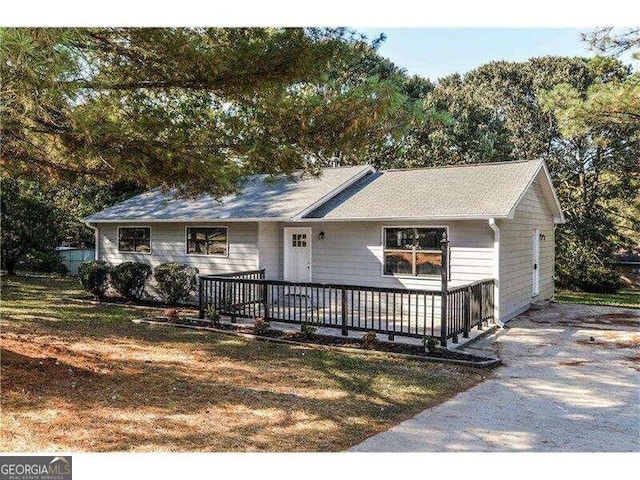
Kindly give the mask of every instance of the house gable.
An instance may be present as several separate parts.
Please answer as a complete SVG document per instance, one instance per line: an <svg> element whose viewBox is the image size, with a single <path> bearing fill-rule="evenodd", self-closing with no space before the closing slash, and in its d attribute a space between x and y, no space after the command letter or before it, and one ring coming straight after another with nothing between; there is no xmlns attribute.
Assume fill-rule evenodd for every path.
<svg viewBox="0 0 640 480"><path fill-rule="evenodd" d="M523 200L536 183L552 216L555 224L566 222L558 197L553 186L550 174L544 162L540 162L540 166L531 177L526 187L522 192L520 196L511 209L507 218L514 218L516 211Z"/></svg>
<svg viewBox="0 0 640 480"><path fill-rule="evenodd" d="M400 221L404 219L438 221L466 220L487 220L491 218L512 218L516 208L534 181L538 178L558 223L564 219L547 170L542 159L533 161L493 163L414 169L378 171L361 179L307 214L304 219L308 221Z"/></svg>

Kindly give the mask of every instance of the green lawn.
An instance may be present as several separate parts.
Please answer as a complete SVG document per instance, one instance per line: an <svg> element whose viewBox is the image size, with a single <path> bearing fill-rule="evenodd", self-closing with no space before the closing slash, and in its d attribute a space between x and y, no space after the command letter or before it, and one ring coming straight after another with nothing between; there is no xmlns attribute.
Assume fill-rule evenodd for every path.
<svg viewBox="0 0 640 480"><path fill-rule="evenodd" d="M582 292L564 291L555 292L555 298L558 302L565 303L587 304L624 307L633 308L640 308L640 291L623 290L615 294L599 294Z"/></svg>
<svg viewBox="0 0 640 480"><path fill-rule="evenodd" d="M484 380L489 373L481 370L433 363L413 362L358 353L324 351L170 327L135 324L130 321L153 312L126 307L67 302L61 297L79 294L77 280L43 276L2 278L1 331L0 451L109 451L116 450L167 451L332 451L345 449Z"/></svg>

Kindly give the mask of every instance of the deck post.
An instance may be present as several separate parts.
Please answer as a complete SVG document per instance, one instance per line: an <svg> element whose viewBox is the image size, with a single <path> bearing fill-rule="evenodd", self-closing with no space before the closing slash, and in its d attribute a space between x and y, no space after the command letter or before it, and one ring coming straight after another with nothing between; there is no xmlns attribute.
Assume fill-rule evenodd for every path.
<svg viewBox="0 0 640 480"><path fill-rule="evenodd" d="M441 307L440 330L440 344L443 348L447 346L447 312L448 278L448 265L449 243L445 229L441 241L442 255L441 278Z"/></svg>
<svg viewBox="0 0 640 480"><path fill-rule="evenodd" d="M341 288L341 298L342 306L341 310L342 332L342 336L348 336L347 321L347 300L345 288Z"/></svg>
<svg viewBox="0 0 640 480"><path fill-rule="evenodd" d="M203 283L203 278L199 277L198 279L199 287L199 319L204 319L204 313L205 315L204 308L203 296L204 292Z"/></svg>
<svg viewBox="0 0 640 480"><path fill-rule="evenodd" d="M469 338L470 327L471 307L471 286L468 286L464 291L464 304L463 306L464 310L463 315L464 325L463 338Z"/></svg>
<svg viewBox="0 0 640 480"><path fill-rule="evenodd" d="M486 291L485 283L484 282L480 285L479 292L480 296L478 301L479 303L478 307L479 311L479 320L477 326L479 330L483 330L484 316L484 306Z"/></svg>
<svg viewBox="0 0 640 480"><path fill-rule="evenodd" d="M264 316L265 321L269 321L269 313L268 292L268 285L266 282L262 284L262 300L263 304Z"/></svg>

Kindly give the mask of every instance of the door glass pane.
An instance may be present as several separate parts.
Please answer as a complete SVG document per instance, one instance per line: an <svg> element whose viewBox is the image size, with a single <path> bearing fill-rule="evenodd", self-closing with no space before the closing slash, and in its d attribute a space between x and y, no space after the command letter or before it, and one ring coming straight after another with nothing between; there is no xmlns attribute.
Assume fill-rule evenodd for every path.
<svg viewBox="0 0 640 480"><path fill-rule="evenodd" d="M407 251L405 252L385 252L384 256L385 262L385 274L389 275L400 274L412 274L412 263L413 255L412 251Z"/></svg>
<svg viewBox="0 0 640 480"><path fill-rule="evenodd" d="M413 245L414 228L385 228L385 244L386 248L401 249L411 249Z"/></svg>
<svg viewBox="0 0 640 480"><path fill-rule="evenodd" d="M441 274L442 257L442 253L434 253L416 252L416 272L418 276L439 275Z"/></svg>
<svg viewBox="0 0 640 480"><path fill-rule="evenodd" d="M292 247L306 247L307 245L307 234L292 234Z"/></svg>

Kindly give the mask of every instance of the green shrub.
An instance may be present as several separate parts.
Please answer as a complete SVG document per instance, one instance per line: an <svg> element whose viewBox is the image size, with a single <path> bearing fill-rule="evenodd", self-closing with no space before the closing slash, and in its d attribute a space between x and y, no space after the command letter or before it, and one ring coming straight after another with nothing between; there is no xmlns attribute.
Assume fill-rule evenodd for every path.
<svg viewBox="0 0 640 480"><path fill-rule="evenodd" d="M212 323L214 326L219 327L221 323L221 316L217 310L211 305L209 305L205 311L204 315L205 319Z"/></svg>
<svg viewBox="0 0 640 480"><path fill-rule="evenodd" d="M607 221L602 224L591 218L571 220L556 231L556 259L555 272L557 276L556 287L563 289L582 291L593 293L616 293L621 287L620 275L615 269L615 253L617 249L617 244L609 238L612 236L607 228Z"/></svg>
<svg viewBox="0 0 640 480"><path fill-rule="evenodd" d="M595 293L615 293L619 291L621 287L620 274L613 269L605 266L597 266L587 269L585 276L579 284L580 289L586 292Z"/></svg>
<svg viewBox="0 0 640 480"><path fill-rule="evenodd" d="M375 331L370 331L363 335L361 342L362 344L365 349L372 349L376 347L378 343L377 335Z"/></svg>
<svg viewBox="0 0 640 480"><path fill-rule="evenodd" d="M152 272L152 267L145 263L135 262L126 262L112 268L110 276L111 280L111 286L121 295L127 299L133 301L138 301L142 297L146 283Z"/></svg>
<svg viewBox="0 0 640 480"><path fill-rule="evenodd" d="M167 320L169 322L173 323L177 323L179 320L179 313L177 309L174 308L164 309L164 316Z"/></svg>
<svg viewBox="0 0 640 480"><path fill-rule="evenodd" d="M166 303L171 305L188 300L189 296L194 292L197 284L197 275L199 271L197 268L184 264L170 262L158 265L154 270L154 276L156 280L158 292Z"/></svg>
<svg viewBox="0 0 640 480"><path fill-rule="evenodd" d="M104 294L108 287L108 282L111 269L110 265L103 261L92 261L83 263L79 266L78 273L82 287L88 292L100 298L104 296Z"/></svg>
<svg viewBox="0 0 640 480"><path fill-rule="evenodd" d="M430 337L425 336L424 338L423 336L423 346L425 350L429 353L433 353L437 350L438 346L438 342L436 338L429 336Z"/></svg>
<svg viewBox="0 0 640 480"><path fill-rule="evenodd" d="M578 246L572 250L561 252L558 256L556 269L557 277L557 287L570 290L575 290L593 293L616 293L621 287L620 274L616 272L611 261L601 257L584 247Z"/></svg>
<svg viewBox="0 0 640 480"><path fill-rule="evenodd" d="M24 259L18 263L20 270L53 273L64 275L68 274L68 270L58 255L54 252L45 251L43 252L35 252L25 255Z"/></svg>
<svg viewBox="0 0 640 480"><path fill-rule="evenodd" d="M315 335L317 328L313 325L306 323L303 322L301 325L301 332L302 336L308 339L313 337Z"/></svg>
<svg viewBox="0 0 640 480"><path fill-rule="evenodd" d="M265 317L259 317L254 320L254 324L253 331L255 335L262 335L268 332L268 331L270 327L269 322L268 322L263 318Z"/></svg>

